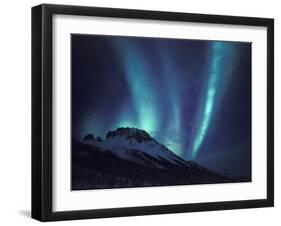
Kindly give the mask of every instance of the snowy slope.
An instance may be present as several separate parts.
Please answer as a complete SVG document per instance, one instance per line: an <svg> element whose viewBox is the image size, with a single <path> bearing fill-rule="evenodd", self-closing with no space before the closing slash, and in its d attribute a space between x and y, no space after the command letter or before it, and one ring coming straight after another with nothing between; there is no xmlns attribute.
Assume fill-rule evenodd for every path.
<svg viewBox="0 0 281 226"><path fill-rule="evenodd" d="M147 133L145 131L134 128L119 128L116 130L108 132L105 140L100 139L96 139L93 135L87 135L84 140L83 143L97 148L101 151L109 151L120 158L124 159L140 164L153 167L160 168L167 168L167 163L180 166L188 166L192 164L183 160L168 149L163 145L159 143L155 140Z"/></svg>

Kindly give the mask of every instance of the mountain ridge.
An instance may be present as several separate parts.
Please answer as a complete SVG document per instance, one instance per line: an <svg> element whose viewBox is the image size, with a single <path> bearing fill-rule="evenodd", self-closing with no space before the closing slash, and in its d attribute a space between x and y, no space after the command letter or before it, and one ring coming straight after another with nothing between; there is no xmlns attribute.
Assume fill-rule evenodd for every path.
<svg viewBox="0 0 281 226"><path fill-rule="evenodd" d="M110 188L136 187L151 186L160 186L177 185L196 184L221 183L242 181L239 179L231 178L213 171L193 161L187 161L178 156L162 144L157 141L145 131L136 128L122 127L107 133L105 139L89 134L85 136L82 142L72 140L72 190Z"/></svg>
<svg viewBox="0 0 281 226"><path fill-rule="evenodd" d="M106 138L103 140L99 139L98 141L93 135L88 135L83 139L83 143L94 146L103 150L108 150L119 157L133 160L131 154L132 150L140 154L146 153L146 155L141 157L145 158L149 158L148 154L153 158L165 160L174 164L178 164L189 165L185 160L178 156L162 144L158 142L144 130L136 129L138 128L121 127L107 133ZM161 168L158 163L153 162L157 165Z"/></svg>

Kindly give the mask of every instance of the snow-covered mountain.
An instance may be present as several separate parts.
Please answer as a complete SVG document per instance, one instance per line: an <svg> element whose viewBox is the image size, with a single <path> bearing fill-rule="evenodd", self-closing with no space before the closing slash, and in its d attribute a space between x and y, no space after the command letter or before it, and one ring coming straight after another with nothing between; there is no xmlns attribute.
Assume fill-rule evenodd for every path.
<svg viewBox="0 0 281 226"><path fill-rule="evenodd" d="M128 160L145 166L158 168L163 169L168 167L168 163L181 166L189 166L193 163L184 161L184 160L176 155L171 151L163 145L159 143L154 139L145 131L134 128L118 128L118 129L108 132L105 139L97 138L90 134L85 137L83 143L97 148L101 151L109 151L120 158Z"/></svg>
<svg viewBox="0 0 281 226"><path fill-rule="evenodd" d="M248 180L241 178L231 178L208 169L192 161L186 161L175 154L163 145L158 142L143 130L132 128L119 128L115 130L108 132L104 140L91 134L86 136L82 142L72 140L72 190L110 188L134 187L151 186L185 185L190 184L224 183L229 182L242 182Z"/></svg>

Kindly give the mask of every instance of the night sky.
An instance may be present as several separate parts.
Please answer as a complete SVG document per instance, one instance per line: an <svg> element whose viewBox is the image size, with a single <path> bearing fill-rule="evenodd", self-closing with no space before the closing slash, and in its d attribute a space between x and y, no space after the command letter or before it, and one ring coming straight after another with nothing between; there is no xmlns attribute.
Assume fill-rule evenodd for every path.
<svg viewBox="0 0 281 226"><path fill-rule="evenodd" d="M113 130L119 127L133 127L145 130L159 142L181 157L187 160L193 160L205 166L220 172L230 172L249 177L251 176L251 43L195 40L151 38L93 35L84 35L72 34L72 137L77 140L82 140L84 136L90 133L103 138L109 130Z"/></svg>

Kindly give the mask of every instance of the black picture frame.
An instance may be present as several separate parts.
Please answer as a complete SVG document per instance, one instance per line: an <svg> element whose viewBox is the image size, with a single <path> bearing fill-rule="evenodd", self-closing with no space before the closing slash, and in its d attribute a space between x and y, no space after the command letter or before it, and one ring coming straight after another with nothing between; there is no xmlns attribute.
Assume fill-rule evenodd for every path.
<svg viewBox="0 0 281 226"><path fill-rule="evenodd" d="M169 12L136 10L126 9L89 7L43 4L32 8L32 218L42 221L71 220L75 219L98 218L143 215L201 211L236 209L264 207L269 207L274 205L274 19L230 16L196 14ZM154 20L205 23L236 25L259 26L267 28L267 198L255 200L215 202L187 204L175 204L155 206L84 210L79 210L56 212L52 211L52 134L52 113L53 109L52 78L52 19L54 14L91 16L121 18L128 18Z"/></svg>

